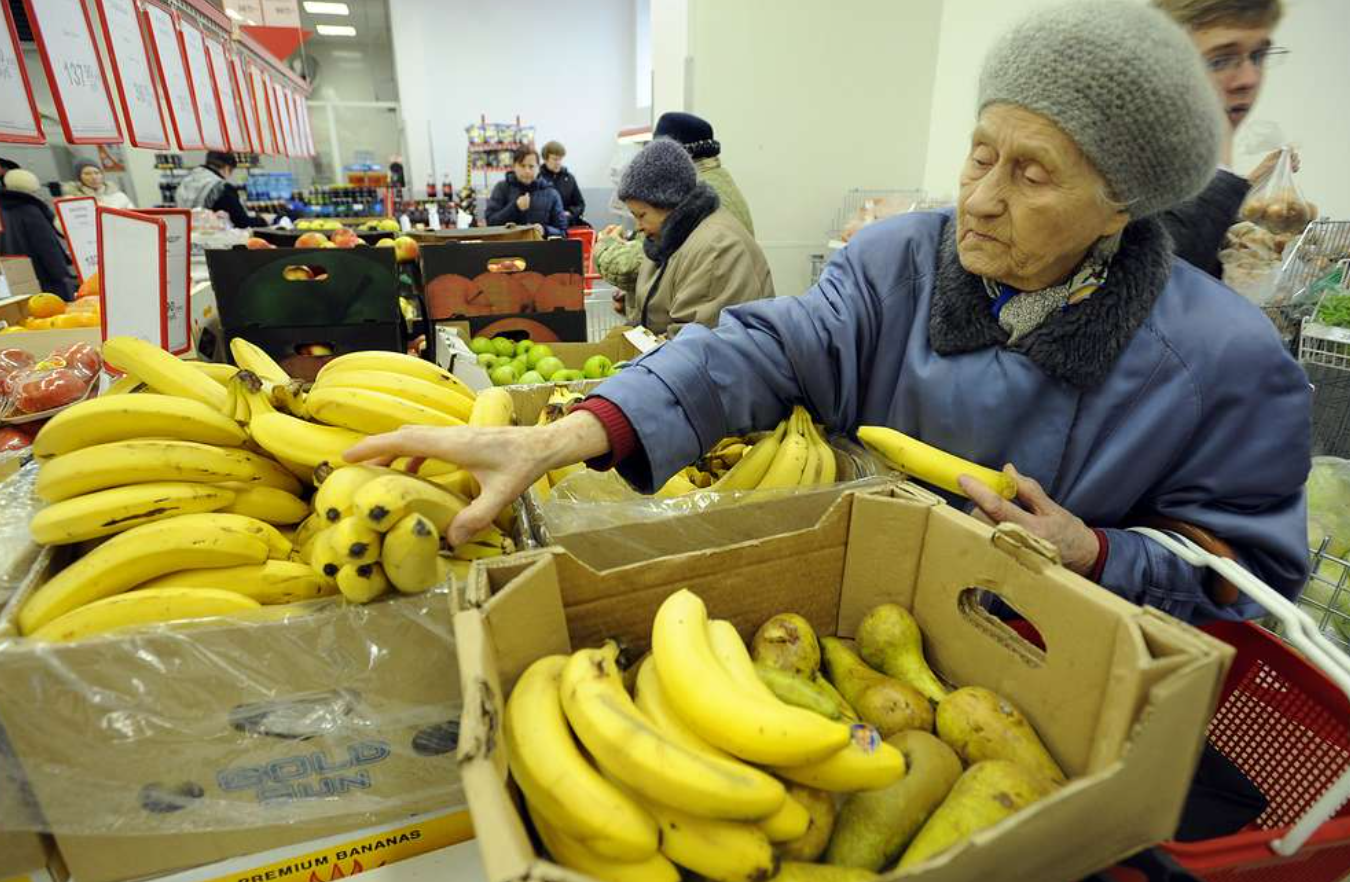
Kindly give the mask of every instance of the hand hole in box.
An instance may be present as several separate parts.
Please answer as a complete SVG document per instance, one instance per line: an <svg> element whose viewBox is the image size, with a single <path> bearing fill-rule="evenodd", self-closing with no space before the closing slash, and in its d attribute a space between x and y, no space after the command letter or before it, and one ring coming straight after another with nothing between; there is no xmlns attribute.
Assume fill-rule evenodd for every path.
<svg viewBox="0 0 1350 882"><path fill-rule="evenodd" d="M525 259L518 257L507 257L505 258L494 258L489 260L487 264L487 270L491 273L514 273L525 272L527 265Z"/></svg>
<svg viewBox="0 0 1350 882"><path fill-rule="evenodd" d="M319 282L328 280L329 276L327 268L322 266L289 265L283 268L282 276L285 280L295 282Z"/></svg>
<svg viewBox="0 0 1350 882"><path fill-rule="evenodd" d="M1046 645L1040 630L1020 611L995 591L978 587L969 587L962 590L958 599L958 608L967 622L1016 654L1030 665L1039 667L1045 663Z"/></svg>

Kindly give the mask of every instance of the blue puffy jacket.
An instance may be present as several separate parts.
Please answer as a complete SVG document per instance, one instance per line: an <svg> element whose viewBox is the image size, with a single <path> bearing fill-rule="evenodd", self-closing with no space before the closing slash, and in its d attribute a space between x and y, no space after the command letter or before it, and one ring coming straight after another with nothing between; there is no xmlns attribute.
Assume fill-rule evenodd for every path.
<svg viewBox="0 0 1350 882"><path fill-rule="evenodd" d="M835 430L849 432L868 424L889 426L993 469L1009 462L1042 484L1053 499L1107 536L1110 550L1099 582L1132 602L1151 604L1185 620L1248 618L1262 614L1254 601L1216 608L1203 591L1204 574L1140 535L1119 528L1140 514L1155 513L1203 527L1231 543L1247 567L1286 596L1294 596L1306 579L1308 558L1303 487L1310 465L1310 391L1304 372L1285 352L1274 328L1258 309L1190 264L1171 258L1170 242L1157 220L1130 223L1106 284L1090 299L1059 314L1010 348L991 313L981 280L960 268L948 213L913 213L870 225L831 261L818 284L801 297L781 297L726 309L714 330L694 324L601 386L596 394L617 404L632 422L645 455L629 457L619 469L649 491L726 435L772 427L799 401Z"/></svg>

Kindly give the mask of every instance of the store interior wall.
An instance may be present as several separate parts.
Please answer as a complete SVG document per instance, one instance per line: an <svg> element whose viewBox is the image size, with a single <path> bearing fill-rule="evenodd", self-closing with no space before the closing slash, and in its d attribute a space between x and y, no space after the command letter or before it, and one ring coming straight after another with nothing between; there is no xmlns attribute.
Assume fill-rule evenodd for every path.
<svg viewBox="0 0 1350 882"><path fill-rule="evenodd" d="M634 81L634 0L594 0L565 6L549 0L515 0L509 3L478 3L465 0L398 0L391 4L391 29L411 185L418 188L433 172L439 182L448 172L458 188L465 181L467 148L465 128L485 115L490 122L516 120L535 127L539 144L556 138L567 147L566 164L578 179L589 205L601 209L610 199L610 166L617 132L636 118L645 123L648 111L636 108ZM474 174L474 185L483 189L484 175ZM604 217L588 210L591 222L603 222ZM488 179L493 184L503 176L497 173Z"/></svg>
<svg viewBox="0 0 1350 882"><path fill-rule="evenodd" d="M1268 71L1259 101L1239 131L1234 160L1235 169L1243 174L1255 165L1268 147L1287 141L1299 146L1303 169L1295 179L1326 216L1350 218L1350 175L1345 175L1345 144L1350 143L1350 115L1340 109L1343 102L1315 99L1350 82L1350 54L1345 51L1345 41L1350 32L1350 3L1343 0L1285 0L1285 16L1275 33L1274 42L1293 51L1283 65ZM969 134L974 123L979 62L1001 32L1035 8L1050 5L1060 0L943 0L931 123L922 185L934 196L953 196L959 172L969 147Z"/></svg>
<svg viewBox="0 0 1350 882"><path fill-rule="evenodd" d="M923 179L929 134L942 0L851 0L844 6L811 0L690 0L687 76L688 109L710 120L723 147L722 157L751 205L757 238L768 259L778 294L801 294L810 284L810 254L820 253L847 192L853 189L914 188ZM670 100L662 85L679 79L669 55L657 59L656 87ZM655 32L654 43L660 46L664 35Z"/></svg>

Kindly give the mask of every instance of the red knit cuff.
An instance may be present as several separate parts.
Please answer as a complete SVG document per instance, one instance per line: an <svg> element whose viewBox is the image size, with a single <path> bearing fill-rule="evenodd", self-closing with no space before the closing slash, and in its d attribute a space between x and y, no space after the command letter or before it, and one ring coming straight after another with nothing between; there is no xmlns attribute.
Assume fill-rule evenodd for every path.
<svg viewBox="0 0 1350 882"><path fill-rule="evenodd" d="M1099 547L1096 559L1088 575L1089 579L1094 582L1099 582L1105 567L1109 554L1110 549L1109 540L1104 530L1094 528L1093 532L1097 539Z"/></svg>
<svg viewBox="0 0 1350 882"><path fill-rule="evenodd" d="M586 462L589 468L602 471L613 468L630 456L638 449L638 440L634 429L628 418L616 404L604 398L593 396L584 400L572 408L572 412L585 411L590 413L600 421L606 433L610 447L610 452Z"/></svg>

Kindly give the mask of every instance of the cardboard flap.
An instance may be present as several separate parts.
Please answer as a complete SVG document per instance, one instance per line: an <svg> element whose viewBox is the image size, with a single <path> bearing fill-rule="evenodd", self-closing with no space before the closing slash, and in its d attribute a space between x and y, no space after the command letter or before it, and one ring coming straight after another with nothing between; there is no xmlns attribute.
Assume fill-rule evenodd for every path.
<svg viewBox="0 0 1350 882"><path fill-rule="evenodd" d="M868 611L880 604L892 602L911 608L924 547L929 517L935 507L925 497L930 493L912 485L898 485L887 494L861 495L855 498L851 520L844 578L845 589L841 594L837 617L829 631L841 636L851 637Z"/></svg>
<svg viewBox="0 0 1350 882"><path fill-rule="evenodd" d="M528 559L515 568L483 569L490 584L511 585L497 593L482 607L483 614L492 629L502 685L508 692L528 664L541 655L571 652L566 620L563 615L564 601L559 584L559 552L547 550L528 554Z"/></svg>

